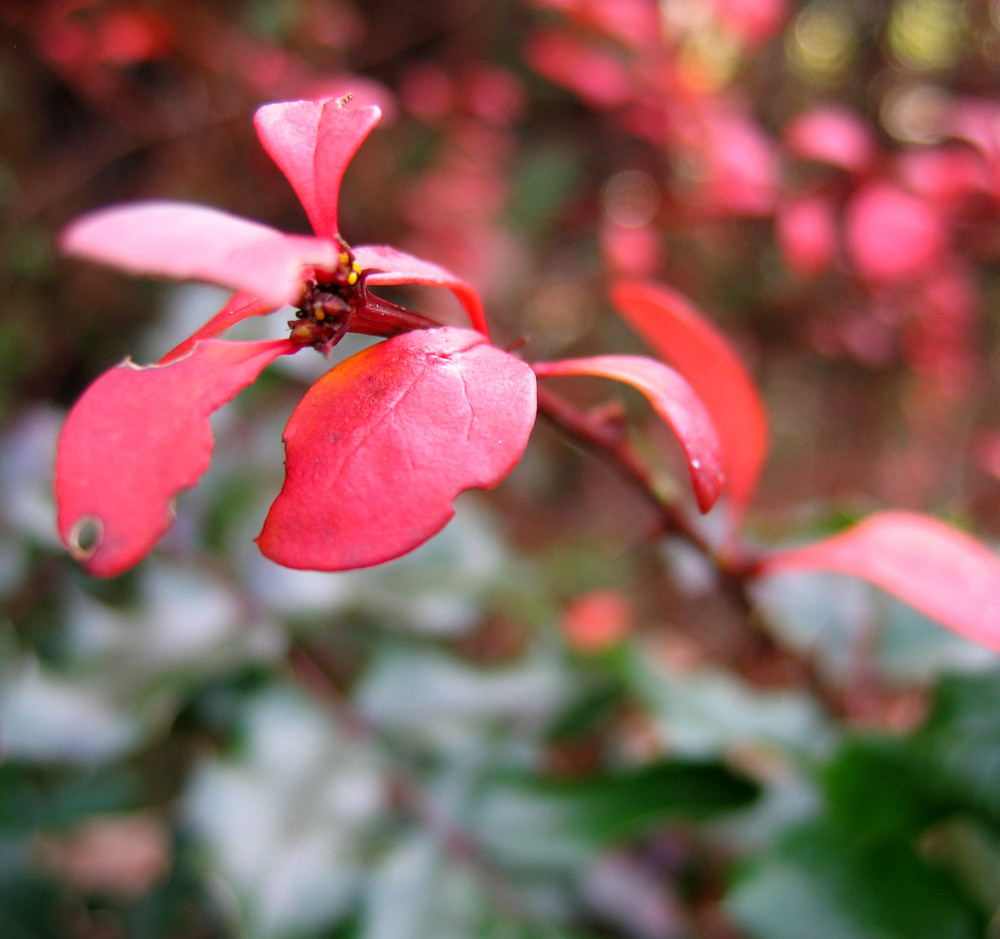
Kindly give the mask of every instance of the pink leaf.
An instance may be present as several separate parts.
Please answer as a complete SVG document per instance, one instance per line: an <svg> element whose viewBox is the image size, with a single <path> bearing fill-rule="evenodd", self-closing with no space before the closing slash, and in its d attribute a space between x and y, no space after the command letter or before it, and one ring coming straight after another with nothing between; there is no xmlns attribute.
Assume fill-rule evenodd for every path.
<svg viewBox="0 0 1000 939"><path fill-rule="evenodd" d="M883 183L872 183L859 190L847 205L845 216L845 239L847 250L858 273L869 282L880 282L907 279L920 274L943 254L946 238L941 217L921 199L896 186Z"/></svg>
<svg viewBox="0 0 1000 939"><path fill-rule="evenodd" d="M709 211L727 216L734 213L755 216L771 214L776 200L778 187L778 153L774 142L754 121L738 111L720 108L704 115L702 148L704 164L701 168L704 178L699 181L699 197Z"/></svg>
<svg viewBox="0 0 1000 939"><path fill-rule="evenodd" d="M860 173L868 169L874 161L876 153L875 144L871 131L860 115L847 108L831 106L813 109L797 117L786 126L784 136L785 144L790 153L799 158L819 162L851 172Z"/></svg>
<svg viewBox="0 0 1000 939"><path fill-rule="evenodd" d="M418 284L447 287L453 291L461 303L473 327L485 336L489 335L488 327L480 298L477 291L469 284L437 265L384 245L363 245L353 248L355 259L366 272L366 283L371 286L384 285Z"/></svg>
<svg viewBox="0 0 1000 939"><path fill-rule="evenodd" d="M539 377L573 375L595 375L626 382L641 391L649 400L660 417L669 424L677 436L685 455L699 508L706 513L719 498L725 479L721 446L712 419L692 387L676 371L659 362L638 356L608 355L579 359L571 359L548 363L535 363L532 367Z"/></svg>
<svg viewBox="0 0 1000 939"><path fill-rule="evenodd" d="M757 571L765 575L805 570L833 571L864 579L887 591L958 634L1000 652L1000 559L976 540L933 518L909 512L886 512L872 516L841 533L811 545L775 554L762 561Z"/></svg>
<svg viewBox="0 0 1000 939"><path fill-rule="evenodd" d="M297 301L301 292L304 269L313 266L333 268L338 251L331 242L313 237L287 235L270 227L204 206L175 202L142 202L92 211L69 225L61 235L61 247L69 253L134 273L186 280L199 280L247 292L276 307Z"/></svg>
<svg viewBox="0 0 1000 939"><path fill-rule="evenodd" d="M787 17L787 11L784 0L715 0L715 4L720 21L745 44L753 47L764 43L779 31Z"/></svg>
<svg viewBox="0 0 1000 939"><path fill-rule="evenodd" d="M163 364L187 355L197 342L220 335L237 323L252 316L265 315L272 311L272 307L244 291L239 291L232 296L223 308L193 334L160 359L158 364Z"/></svg>
<svg viewBox="0 0 1000 939"><path fill-rule="evenodd" d="M659 356L673 364L690 383L710 415L721 441L725 464L727 485L734 523L738 522L754 493L766 453L768 441L767 421L762 401L744 366L724 336L682 295L661 285L646 281L622 281L612 289L612 300L621 315L640 334Z"/></svg>
<svg viewBox="0 0 1000 939"><path fill-rule="evenodd" d="M286 480L257 540L263 554L280 564L299 569L342 570L379 564L410 551L439 531L453 515L452 501L465 489L493 487L508 474L524 450L536 413L534 377L529 367L471 330L444 328L402 334L366 349L331 370L312 387L295 410L285 430Z"/></svg>
<svg viewBox="0 0 1000 939"><path fill-rule="evenodd" d="M340 186L347 166L362 143L380 119L382 111L376 106L358 107L343 106L337 98L268 104L258 109L253 120L261 143L294 188L317 234L326 237L335 236L339 230L337 218Z"/></svg>
<svg viewBox="0 0 1000 939"><path fill-rule="evenodd" d="M806 276L814 276L828 269L835 260L837 252L837 217L836 206L828 196L821 194L807 194L791 198L780 207L775 218L777 239L787 264L794 270Z"/></svg>
<svg viewBox="0 0 1000 939"><path fill-rule="evenodd" d="M172 524L172 502L179 491L192 486L208 467L213 445L208 416L256 378L260 371L279 356L298 350L290 341L236 342L207 340L198 344L186 357L165 364L141 368L127 361L98 377L72 409L60 437L56 466L58 526L62 539L91 574L104 577L118 575L142 559Z"/></svg>
<svg viewBox="0 0 1000 939"><path fill-rule="evenodd" d="M576 36L553 29L543 29L535 32L525 47L525 56L529 65L551 81L571 89L591 107L601 110L623 106L633 97L634 85L623 57Z"/></svg>

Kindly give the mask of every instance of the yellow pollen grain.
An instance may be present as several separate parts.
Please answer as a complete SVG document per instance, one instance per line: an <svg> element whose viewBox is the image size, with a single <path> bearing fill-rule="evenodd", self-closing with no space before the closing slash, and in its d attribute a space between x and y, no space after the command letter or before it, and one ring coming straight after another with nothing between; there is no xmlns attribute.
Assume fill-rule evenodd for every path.
<svg viewBox="0 0 1000 939"><path fill-rule="evenodd" d="M348 285L352 286L356 284L358 280L359 276L358 272L352 270L347 277L347 281Z"/></svg>

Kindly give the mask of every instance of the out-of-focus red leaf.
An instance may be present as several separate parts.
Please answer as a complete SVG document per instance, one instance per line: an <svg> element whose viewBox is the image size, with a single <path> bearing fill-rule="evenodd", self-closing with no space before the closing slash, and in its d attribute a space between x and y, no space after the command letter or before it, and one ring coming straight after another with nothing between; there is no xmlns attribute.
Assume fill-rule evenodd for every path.
<svg viewBox="0 0 1000 939"><path fill-rule="evenodd" d="M609 49L555 29L538 30L527 42L524 52L526 60L532 67L549 80L572 90L588 104L597 109L608 109L621 106L628 102L634 94L633 83L623 58Z"/></svg>
<svg viewBox="0 0 1000 939"><path fill-rule="evenodd" d="M621 591L609 589L598 589L586 592L575 597L566 605L561 618L561 629L570 647L582 653L596 653L615 646L627 637L634 623L634 612L629 597Z"/></svg>
<svg viewBox="0 0 1000 939"><path fill-rule="evenodd" d="M656 6L644 0L533 0L533 5L542 9L551 9L582 25L616 39L626 46L637 49L648 46L658 48L662 41L662 21Z"/></svg>
<svg viewBox="0 0 1000 939"><path fill-rule="evenodd" d="M856 193L848 204L845 213L845 246L852 261L860 276L875 283L909 278L924 272L926 268L940 257L945 245L945 234L940 216L921 199L894 185L879 182L867 185Z"/></svg>
<svg viewBox="0 0 1000 939"><path fill-rule="evenodd" d="M837 251L837 214L835 205L829 197L821 194L808 194L795 197L780 206L775 219L777 239L787 264L795 271L808 276L816 275L829 268L835 259Z"/></svg>
<svg viewBox="0 0 1000 939"><path fill-rule="evenodd" d="M724 215L736 214L756 216L769 214L775 205L778 187L778 153L775 144L753 120L736 109L720 108L702 114L702 156L704 163L700 169L705 178L699 182L699 197L707 211Z"/></svg>
<svg viewBox="0 0 1000 939"><path fill-rule="evenodd" d="M717 15L726 28L737 36L744 44L752 47L757 46L768 40L779 31L787 16L785 0L715 0Z"/></svg>
<svg viewBox="0 0 1000 939"><path fill-rule="evenodd" d="M830 165L851 172L862 173L872 165L876 152L871 130L861 116L846 108L832 106L813 109L792 120L784 130L784 142L789 152L797 157Z"/></svg>
<svg viewBox="0 0 1000 939"><path fill-rule="evenodd" d="M724 336L682 295L659 284L646 281L622 281L611 290L612 301L621 315L645 340L659 356L674 365L690 383L710 414L721 441L733 524L737 524L754 493L766 453L768 442L767 420L762 401L744 366Z"/></svg>
<svg viewBox="0 0 1000 939"><path fill-rule="evenodd" d="M479 294L471 285L440 266L385 245L364 245L353 248L356 262L366 271L366 283L371 286L384 285L417 284L450 288L461 303L473 327L485 336L489 335L488 326Z"/></svg>
<svg viewBox="0 0 1000 939"><path fill-rule="evenodd" d="M993 184L988 166L981 153L967 144L955 144L908 150L899 153L895 161L898 177L910 191L922 198L930 205L946 213L960 212L969 206L971 200L981 200L990 196Z"/></svg>
<svg viewBox="0 0 1000 939"><path fill-rule="evenodd" d="M480 333L465 329L445 328L406 333L370 347L332 369L310 389L291 417L285 431L287 477L257 540L264 555L281 564L298 569L342 570L379 564L412 550L441 529L453 515L452 501L465 489L493 487L508 474L522 454L536 416L535 381L530 368L515 357L490 345Z"/></svg>
<svg viewBox="0 0 1000 939"><path fill-rule="evenodd" d="M654 360L636 356L608 355L587 358L563 360L549 363L535 363L532 367L538 376L592 375L610 378L631 384L647 397L656 411L673 429L683 449L699 507L706 513L718 499L725 481L722 449L716 429L707 410L690 384L670 367Z"/></svg>
<svg viewBox="0 0 1000 939"><path fill-rule="evenodd" d="M339 249L328 240L307 236L294 236L209 207L187 203L147 201L106 208L86 214L69 225L61 235L61 248L69 253L136 274L208 282L236 290L245 290L275 307L297 301L302 289L303 269L314 266L333 270Z"/></svg>
<svg viewBox="0 0 1000 939"><path fill-rule="evenodd" d="M607 269L623 276L648 276L660 265L662 258L659 229L649 224L631 225L618 223L612 219L604 219L599 232L600 244Z"/></svg>
<svg viewBox="0 0 1000 939"><path fill-rule="evenodd" d="M1000 166L1000 105L996 100L985 98L960 99L952 104L945 122L946 129L953 136L969 143L980 151L995 172Z"/></svg>
<svg viewBox="0 0 1000 939"><path fill-rule="evenodd" d="M64 542L92 575L106 577L118 575L141 560L172 524L172 503L178 492L193 485L208 467L213 445L208 416L254 380L265 367L280 356L299 349L289 341L235 342L205 339L185 357L160 366L138 367L127 361L105 373L91 385L70 412L60 438L56 464L56 488L59 532Z"/></svg>
<svg viewBox="0 0 1000 939"><path fill-rule="evenodd" d="M879 513L832 537L813 544L772 555L760 562L759 573L769 575L804 570L824 570L847 574L875 584L960 635L1000 652L1000 559L978 541L933 518L909 512Z"/></svg>
<svg viewBox="0 0 1000 939"><path fill-rule="evenodd" d="M253 120L262 145L290 182L303 205L316 233L330 238L338 233L337 216L340 186L347 166L362 143L380 119L382 111L376 106L358 107L343 106L337 98L271 103L258 109Z"/></svg>

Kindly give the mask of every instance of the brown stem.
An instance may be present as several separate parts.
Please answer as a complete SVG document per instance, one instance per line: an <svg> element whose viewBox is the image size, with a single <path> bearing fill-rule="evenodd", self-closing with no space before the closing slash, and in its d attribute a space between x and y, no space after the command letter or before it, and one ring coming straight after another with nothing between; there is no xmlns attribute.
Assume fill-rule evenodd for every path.
<svg viewBox="0 0 1000 939"><path fill-rule="evenodd" d="M678 537L694 547L714 568L722 590L751 627L753 654L757 656L774 656L792 662L803 680L833 715L845 715L846 703L839 689L832 688L819 672L814 661L808 656L794 654L773 639L751 597L749 587L760 564L759 559L744 555L736 557L718 552L692 524L681 510L659 492L648 469L629 444L621 428L587 414L540 384L538 388L538 411L562 431L592 451L635 486L657 513L661 532Z"/></svg>
<svg viewBox="0 0 1000 939"><path fill-rule="evenodd" d="M724 568L723 563L707 540L693 527L678 507L658 492L648 468L641 462L621 431L605 422L598 422L544 386L538 385L538 410L555 425L593 451L635 486L657 513L662 530L676 535L687 541L713 562L719 573L739 583L741 578Z"/></svg>

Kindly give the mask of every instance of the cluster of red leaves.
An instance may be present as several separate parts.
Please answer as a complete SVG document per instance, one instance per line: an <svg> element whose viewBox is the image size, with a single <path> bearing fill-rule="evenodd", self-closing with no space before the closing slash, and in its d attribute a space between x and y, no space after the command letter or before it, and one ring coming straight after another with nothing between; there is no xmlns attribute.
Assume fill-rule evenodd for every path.
<svg viewBox="0 0 1000 939"><path fill-rule="evenodd" d="M612 218L603 220L607 261L618 269L630 264L631 273L651 273L661 261L657 238L665 226L688 231L696 221L743 216L774 220L776 240L789 270L809 282L833 276L856 300L814 319L814 343L825 352L845 353L867 362L885 362L898 353L936 394L957 399L975 361L976 287L972 260L997 258L995 240L988 232L1000 214L997 182L1000 157L1000 110L994 101L956 98L941 104L935 126L924 129L934 143L886 148L866 120L846 106L823 106L805 111L775 134L758 121L746 92L731 80L734 60L773 36L784 23L786 11L782 0L761 0L745 4L700 0L663 9L651 0L618 0L607 5L581 0L534 0L535 7L558 12L562 18L537 29L524 49L527 60L541 75L572 90L586 105L609 116L621 131L649 144L670 166L667 206L657 216L617 228Z"/></svg>
<svg viewBox="0 0 1000 939"><path fill-rule="evenodd" d="M839 283L836 294L855 298L836 319L818 318L812 328L819 347L882 362L898 349L923 384L919 393L936 397L949 413L975 371L976 259L995 260L995 243L988 230L1000 214L1000 108L990 101L957 99L941 110L936 143L885 149L867 123L849 108L821 107L805 112L774 135L755 118L745 94L705 48L690 48L711 38L722 51L750 52L780 29L787 13L781 0L736 4L713 0L677 5L691 20L690 24L650 0L534 0L534 5L558 16L535 31L524 53L539 74L571 90L586 106L609 117L621 131L650 145L671 166L665 206L618 229L606 218L602 242L609 267L635 274L655 270L662 262L658 233L673 226L682 231L703 220L747 216L774 220L777 244L789 269L805 283ZM827 541L753 561L740 545L739 526L755 490L767 450L767 424L757 390L724 338L677 292L654 284L630 281L613 290L617 308L657 353L687 376L714 420L725 452L730 518L723 556L751 577L798 569L826 569L868 579L965 636L1000 650L1000 563L984 546L935 520L911 513L880 513Z"/></svg>
<svg viewBox="0 0 1000 939"><path fill-rule="evenodd" d="M776 235L788 266L804 278L817 278L838 270L855 277L865 301L834 323L818 325L817 341L823 346L840 346L863 360L881 361L891 354L897 333L902 335L902 349L911 367L941 394L959 398L974 358L977 291L972 260L996 260L996 250L987 232L1000 213L1000 192L997 188L998 156L995 142L1000 134L1000 107L985 101L957 100L943 112L937 131L945 142L882 151L865 121L846 108L824 107L805 112L789 123L783 134L788 157L827 168L827 173L788 191L776 214Z"/></svg>
<svg viewBox="0 0 1000 939"><path fill-rule="evenodd" d="M620 284L615 293L616 307L654 350L690 377L717 427L725 458L731 509L728 550L730 569L756 578L800 570L826 570L864 579L891 593L957 633L1000 652L1000 558L975 539L933 518L910 512L879 512L837 535L803 547L780 551L752 561L742 557L738 530L744 512L754 493L769 443L764 408L752 380L724 337L681 295L656 283L632 282Z"/></svg>
<svg viewBox="0 0 1000 939"><path fill-rule="evenodd" d="M153 366L140 368L127 361L99 378L72 409L60 440L56 471L60 534L92 574L112 577L140 561L171 526L173 499L207 469L213 443L207 418L277 358L310 346L325 352L348 331L389 337L331 369L306 393L285 428L286 479L257 541L264 555L289 567L336 571L380 563L412 550L440 529L453 514L452 501L462 490L492 487L506 476L522 454L536 416L535 375L591 374L614 378L635 385L676 432L686 454L699 505L706 512L719 496L723 481L721 446L707 412L686 380L663 363L638 357L608 356L529 365L491 344L478 295L462 280L435 265L386 246L348 246L339 233L337 216L340 185L346 166L381 115L377 107L348 107L342 98L272 104L259 109L254 120L261 142L292 184L313 226L315 236L290 235L204 206L175 203L143 203L102 209L78 220L65 231L61 244L68 252L137 273L211 282L237 291L223 310ZM460 298L474 330L437 325L380 300L369 288L393 283L446 286ZM255 343L214 338L242 319L271 312L289 303L300 308L288 339Z"/></svg>
<svg viewBox="0 0 1000 939"><path fill-rule="evenodd" d="M435 265L384 246L347 247L337 228L338 187L348 162L380 117L377 108L348 108L338 99L270 104L259 110L255 121L261 141L292 183L315 229L315 236L290 235L202 206L150 202L101 210L76 221L63 235L65 250L137 273L206 280L238 290L222 311L152 367L139 368L126 361L95 381L71 412L61 437L56 471L60 531L66 544L94 575L114 576L141 560L171 525L173 499L206 471L213 445L207 417L257 377L275 359L312 345L325 350L348 330L390 337L329 370L304 396L285 428L286 480L257 540L263 554L288 567L337 570L376 564L408 552L439 530L453 514L452 501L461 491L497 485L520 458L535 418L535 376L596 375L628 382L643 392L682 443L699 506L705 512L715 503L728 474L730 515L727 567L751 577L802 569L829 569L870 580L962 634L1000 650L1000 561L979 543L932 519L906 513L877 514L834 538L751 562L744 558L737 533L755 490L768 445L763 405L745 369L722 335L681 295L650 282L621 282L613 292L614 306L675 370L653 359L618 354L529 365L491 344L477 296L464 282ZM406 282L448 287L462 300L474 330L435 325L419 329L369 292L369 287ZM318 287L340 292L341 305L314 314L304 341L294 320L290 339L252 342L214 339L236 322L312 296ZM334 337L322 332L324 317L340 316Z"/></svg>

